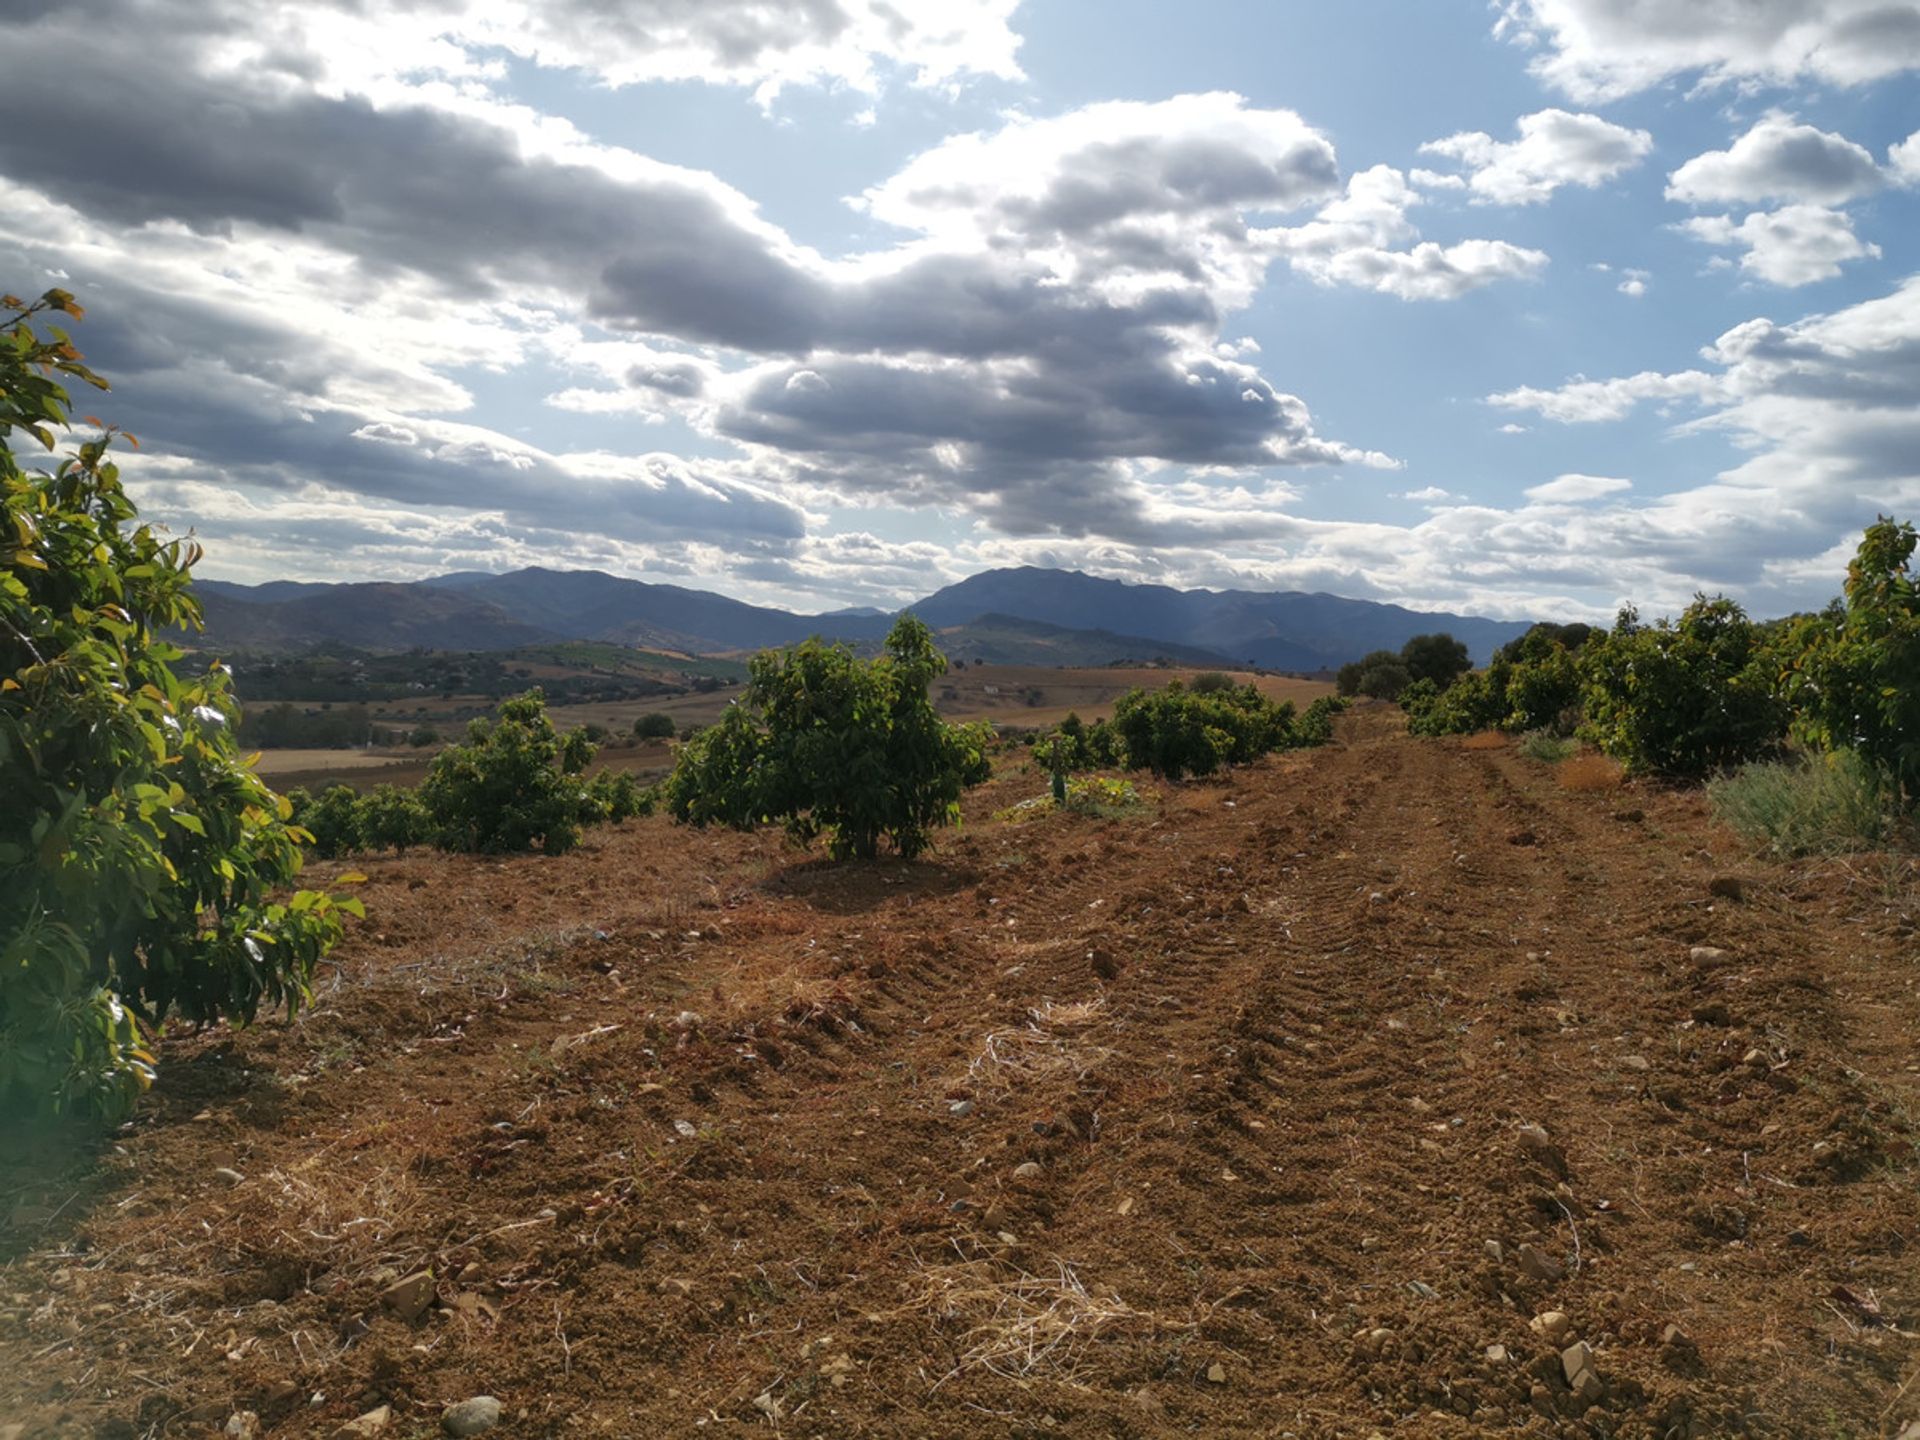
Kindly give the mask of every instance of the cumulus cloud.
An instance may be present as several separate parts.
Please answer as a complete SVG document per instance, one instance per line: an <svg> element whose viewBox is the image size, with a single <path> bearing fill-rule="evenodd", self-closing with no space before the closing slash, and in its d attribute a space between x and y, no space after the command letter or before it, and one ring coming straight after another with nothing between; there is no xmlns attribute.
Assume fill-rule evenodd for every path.
<svg viewBox="0 0 1920 1440"><path fill-rule="evenodd" d="M1893 145L1889 150L1888 169L1898 184L1909 185L1920 184L1920 131Z"/></svg>
<svg viewBox="0 0 1920 1440"><path fill-rule="evenodd" d="M1351 177L1345 193L1321 208L1313 220L1300 226L1275 228L1265 236L1298 272L1320 285L1368 289L1410 300L1450 300L1497 281L1534 278L1548 265L1546 253L1494 240L1472 239L1445 246L1422 240L1406 211L1421 200L1400 170L1378 164Z"/></svg>
<svg viewBox="0 0 1920 1440"><path fill-rule="evenodd" d="M1666 193L1669 199L1697 205L1744 204L1778 201L1824 206L1839 205L1872 192L1882 184L1881 170L1867 149L1838 134L1796 121L1793 116L1776 112L1763 118L1725 150L1706 152L1687 161L1671 174Z"/></svg>
<svg viewBox="0 0 1920 1440"><path fill-rule="evenodd" d="M1682 223L1682 230L1706 244L1743 249L1739 262L1741 269L1768 283L1784 287L1797 287L1838 276L1844 262L1881 256L1879 245L1861 240L1854 232L1850 217L1843 212L1810 205L1792 205L1770 212L1753 212L1737 223L1728 216L1696 216Z"/></svg>
<svg viewBox="0 0 1920 1440"><path fill-rule="evenodd" d="M1689 371L1673 374L1645 371L1627 377L1597 381L1577 377L1554 389L1520 387L1490 396L1488 403L1501 408L1532 411L1559 423L1593 423L1622 419L1645 400L1670 401L1711 399L1720 393L1720 382L1705 371ZM1519 433L1527 427L1509 424L1501 428L1508 433Z"/></svg>
<svg viewBox="0 0 1920 1440"><path fill-rule="evenodd" d="M1427 486L1419 489L1396 493L1394 498L1417 502L1430 503L1444 501L1455 498L1451 492L1439 486Z"/></svg>
<svg viewBox="0 0 1920 1440"><path fill-rule="evenodd" d="M1451 159L1466 169L1465 183L1474 203L1520 205L1545 202L1559 186L1573 184L1592 189L1637 164L1653 147L1649 132L1625 128L1594 115L1550 109L1521 117L1517 123L1519 139L1502 142L1483 132L1463 132L1421 145L1421 152Z"/></svg>
<svg viewBox="0 0 1920 1440"><path fill-rule="evenodd" d="M1843 85L1857 84L1920 68L1920 6L1886 0L1739 0L1735 3L1673 3L1669 0L1499 0L1502 13L1495 32L1536 51L1528 67L1539 77L1579 102L1617 100L1676 77L1694 77L1708 85L1755 81L1782 84L1808 79Z"/></svg>
<svg viewBox="0 0 1920 1440"><path fill-rule="evenodd" d="M1550 481L1527 488L1524 492L1527 498L1537 502L1555 504L1577 504L1600 499L1632 489L1632 483L1629 479L1569 473Z"/></svg>
<svg viewBox="0 0 1920 1440"><path fill-rule="evenodd" d="M1638 404L1658 400L1695 403L1698 412L1679 426L1682 433L1726 435L1746 457L1709 483L1662 496L1631 509L1649 544L1700 566L1700 576L1750 588L1756 598L1792 596L1793 604L1819 603L1808 587L1812 571L1797 562L1821 555L1882 513L1910 513L1920 501L1920 281L1919 276L1881 297L1785 325L1759 317L1729 330L1701 352L1713 370L1641 375L1604 382L1579 380L1557 390L1518 390L1492 397L1493 404L1530 410L1562 423L1621 418ZM1697 553L1711 545L1723 548L1715 561ZM1825 580L1827 590L1838 585L1838 572Z"/></svg>

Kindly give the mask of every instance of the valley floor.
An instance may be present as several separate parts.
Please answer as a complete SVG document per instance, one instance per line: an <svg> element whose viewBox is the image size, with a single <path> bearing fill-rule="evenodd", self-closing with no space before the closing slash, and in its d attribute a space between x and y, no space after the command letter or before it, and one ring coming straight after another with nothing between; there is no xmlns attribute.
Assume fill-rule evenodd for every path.
<svg viewBox="0 0 1920 1440"><path fill-rule="evenodd" d="M1 1172L0 1436L209 1436L248 1410L264 1436L323 1436L385 1404L387 1437L434 1435L450 1401L498 1396L501 1436L1621 1436L1891 1436L1920 1414L1920 1208L1911 1135L1920 1092L1916 874L1896 859L1760 863L1709 822L1698 794L1639 787L1574 793L1518 753L1406 738L1394 713L1362 709L1327 750L1275 758L1221 781L1154 787L1156 811L1133 821L992 818L1045 783L1010 766L968 801L968 824L919 865L837 866L784 849L778 836L683 832L656 818L594 833L574 856L504 860L418 855L363 862L370 916L324 970L318 1006L297 1022L170 1041L163 1079L137 1122L95 1153L9 1155Z"/></svg>

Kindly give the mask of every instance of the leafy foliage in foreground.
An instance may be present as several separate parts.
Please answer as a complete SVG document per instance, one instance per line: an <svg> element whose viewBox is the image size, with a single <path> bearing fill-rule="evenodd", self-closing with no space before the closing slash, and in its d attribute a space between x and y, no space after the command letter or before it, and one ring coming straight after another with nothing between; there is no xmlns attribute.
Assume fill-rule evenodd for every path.
<svg viewBox="0 0 1920 1440"><path fill-rule="evenodd" d="M663 792L666 806L676 819L693 824L723 823L740 829L778 819L801 844L824 832L836 857L874 858L885 839L906 859L924 852L936 827L958 821L960 793L988 777L990 728L982 724L958 727L942 721L929 699L928 685L947 669L927 626L905 614L887 636L885 655L863 662L844 647L811 640L787 651L764 651L752 660L747 694L712 725L684 745Z"/></svg>
<svg viewBox="0 0 1920 1440"><path fill-rule="evenodd" d="M10 447L25 440L52 451L71 411L64 379L105 389L59 328L36 334L35 317L56 312L79 318L71 296L54 290L32 305L0 297L0 502L0 828L0 1110L121 1116L152 1078L155 1061L142 1032L173 1012L195 1021L252 1019L263 1004L294 1010L309 997L312 971L359 903L309 891L273 898L301 869L300 833L289 824L289 809L241 759L233 732L237 709L224 666L185 676L173 668L184 656L160 634L201 620L189 573L200 552L192 541L164 540L138 520L108 453L113 431L83 442L50 472L23 470Z"/></svg>

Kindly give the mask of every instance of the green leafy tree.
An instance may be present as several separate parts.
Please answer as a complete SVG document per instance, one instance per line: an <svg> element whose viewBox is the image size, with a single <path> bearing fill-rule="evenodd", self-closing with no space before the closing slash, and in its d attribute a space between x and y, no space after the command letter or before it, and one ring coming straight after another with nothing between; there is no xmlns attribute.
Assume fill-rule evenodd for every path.
<svg viewBox="0 0 1920 1440"><path fill-rule="evenodd" d="M1583 645L1579 664L1585 684L1585 735L1629 769L1692 779L1755 758L1776 747L1785 736L1788 711L1776 692L1776 678L1766 661L1759 630L1733 600L1702 595L1675 622L1644 626L1631 608L1622 611L1614 630Z"/></svg>
<svg viewBox="0 0 1920 1440"><path fill-rule="evenodd" d="M1790 654L1788 688L1796 704L1800 732L1828 748L1857 750L1884 778L1907 807L1920 803L1920 576L1914 568L1915 526L1881 517L1867 529L1848 570L1843 607L1837 614L1805 618L1794 627L1786 644Z"/></svg>
<svg viewBox="0 0 1920 1440"><path fill-rule="evenodd" d="M1472 668L1466 645L1445 632L1413 636L1407 641L1400 652L1400 659L1411 680L1429 679L1442 690Z"/></svg>
<svg viewBox="0 0 1920 1440"><path fill-rule="evenodd" d="M319 858L334 858L360 848L362 844L359 822L357 794L349 785L338 784L328 787L315 798L302 789L289 793L293 823L306 832L310 848Z"/></svg>
<svg viewBox="0 0 1920 1440"><path fill-rule="evenodd" d="M723 823L742 828L778 819L801 844L824 832L836 857L874 858L885 839L907 859L924 852L936 827L958 821L960 794L989 775L986 747L992 733L986 725L953 726L940 719L929 698L929 686L947 668L928 628L911 614L900 617L887 637L885 654L872 662L860 660L844 647L812 640L784 652L764 651L752 660L746 693L711 726L683 746L663 796L670 814L689 824Z"/></svg>
<svg viewBox="0 0 1920 1440"><path fill-rule="evenodd" d="M411 846L427 843L432 834L433 822L415 790L382 783L354 801L351 816L355 839L359 845L375 850L392 849L401 854Z"/></svg>
<svg viewBox="0 0 1920 1440"><path fill-rule="evenodd" d="M644 740L655 739L674 739L676 732L676 723L670 714L655 711L640 715L633 724L633 733L636 738Z"/></svg>
<svg viewBox="0 0 1920 1440"><path fill-rule="evenodd" d="M123 1114L153 1077L155 1060L143 1033L174 1012L192 1021L251 1021L263 1004L296 1008L309 997L314 962L340 937L343 912L359 913L358 902L309 891L282 894L302 866L301 835L289 822L289 807L246 764L235 741L236 705L224 665L186 674L183 652L160 637L201 621L189 574L201 551L191 540L166 540L138 520L108 454L113 430L82 442L49 472L23 469L13 448L24 443L51 451L70 418L69 380L106 389L59 327L38 334L39 316L82 314L70 295L55 289L31 304L0 296L0 565L0 1041L0 1107L9 1112Z"/></svg>
<svg viewBox="0 0 1920 1440"><path fill-rule="evenodd" d="M547 716L543 692L537 688L501 703L497 719L471 721L466 743L448 747L435 756L418 791L443 849L493 853L526 851L538 845L548 854L562 853L578 843L585 788L581 775L594 750L578 729L562 737Z"/></svg>
<svg viewBox="0 0 1920 1440"><path fill-rule="evenodd" d="M1222 692L1196 695L1176 680L1157 692L1131 691L1116 703L1113 728L1123 744L1128 768L1145 768L1174 781L1188 774L1204 777L1226 766L1246 763L1275 750L1310 742L1296 728L1292 702L1271 702L1252 684Z"/></svg>

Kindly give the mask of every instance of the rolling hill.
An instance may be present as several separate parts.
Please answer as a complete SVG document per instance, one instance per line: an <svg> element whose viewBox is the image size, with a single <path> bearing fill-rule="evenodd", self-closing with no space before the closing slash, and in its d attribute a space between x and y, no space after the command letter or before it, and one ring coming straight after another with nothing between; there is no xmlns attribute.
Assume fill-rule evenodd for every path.
<svg viewBox="0 0 1920 1440"><path fill-rule="evenodd" d="M584 640L708 655L787 645L817 634L869 647L884 636L893 616L866 607L808 616L689 588L631 580L595 571L557 571L535 567L502 574L463 572L405 584L276 582L254 587L201 581L208 622L201 648L292 648L332 641L371 650L437 649L498 650L565 640ZM1331 668L1377 648L1398 649L1411 635L1444 629L1466 643L1477 662L1526 628L1525 623L1415 611L1390 604L1295 592L1181 590L1102 579L1076 572L1026 567L984 572L937 591L909 608L938 630L968 632L947 642L1005 663L1086 665L1163 656L1191 665L1253 664L1273 669L1314 671Z"/></svg>

